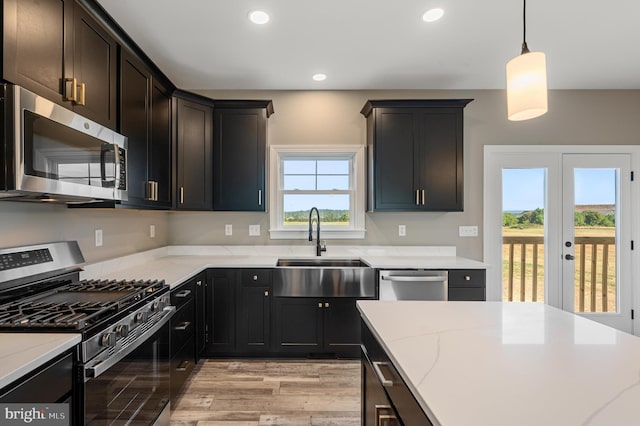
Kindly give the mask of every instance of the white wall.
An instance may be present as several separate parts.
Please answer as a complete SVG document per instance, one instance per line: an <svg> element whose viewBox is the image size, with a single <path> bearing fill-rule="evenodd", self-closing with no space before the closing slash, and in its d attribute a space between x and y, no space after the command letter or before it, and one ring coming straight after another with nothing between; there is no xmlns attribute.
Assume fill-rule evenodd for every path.
<svg viewBox="0 0 640 426"><path fill-rule="evenodd" d="M103 260L167 245L169 236L167 213L127 210L85 209L69 209L64 205L54 205L46 203L37 203L0 201L0 248L67 240L77 240L87 262ZM94 239L95 229L103 229L103 246L95 247ZM156 225L156 236L153 240L149 236L150 224Z"/></svg>
<svg viewBox="0 0 640 426"><path fill-rule="evenodd" d="M549 96L549 112L540 118L523 122L509 122L506 117L506 93L502 90L436 91L198 91L204 95L216 99L273 99L275 113L268 122L268 143L275 144L365 144L365 118L359 113L367 99L426 98L475 98L465 109L464 144L464 168L465 178L464 213L369 213L366 219L367 235L364 240L328 241L328 245L337 244L457 245L459 255L482 260L482 215L483 145L491 144L640 144L640 91L550 91ZM175 213L169 213L170 243L178 244L308 244L303 241L268 240L268 213ZM458 238L458 225L477 225L480 232L478 238ZM261 237L248 237L249 224L260 224L263 231ZM397 237L397 224L407 224L407 237ZM224 224L234 225L234 236L224 237Z"/></svg>

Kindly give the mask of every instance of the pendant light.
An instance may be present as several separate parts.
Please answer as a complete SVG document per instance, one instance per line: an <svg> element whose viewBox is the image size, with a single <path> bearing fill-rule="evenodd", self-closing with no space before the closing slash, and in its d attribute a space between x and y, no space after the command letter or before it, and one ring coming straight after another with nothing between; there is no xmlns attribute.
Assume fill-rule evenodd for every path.
<svg viewBox="0 0 640 426"><path fill-rule="evenodd" d="M530 119L543 115L547 112L547 96L546 63L545 53L539 52L530 52L526 42L526 0L523 0L523 41L521 54L508 62L506 66L507 86L508 119L512 121L518 121Z"/></svg>

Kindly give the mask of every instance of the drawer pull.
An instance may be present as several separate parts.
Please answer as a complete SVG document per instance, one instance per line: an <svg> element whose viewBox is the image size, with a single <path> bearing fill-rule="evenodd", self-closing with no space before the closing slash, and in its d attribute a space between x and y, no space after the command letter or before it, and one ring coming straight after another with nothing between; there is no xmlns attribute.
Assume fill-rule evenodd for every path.
<svg viewBox="0 0 640 426"><path fill-rule="evenodd" d="M181 298L185 298L191 294L191 290L183 290L175 294L176 297Z"/></svg>
<svg viewBox="0 0 640 426"><path fill-rule="evenodd" d="M264 291L264 296L267 297L269 296L269 291L267 290Z"/></svg>
<svg viewBox="0 0 640 426"><path fill-rule="evenodd" d="M322 308L322 303L318 303L318 308Z"/></svg>
<svg viewBox="0 0 640 426"><path fill-rule="evenodd" d="M394 426L399 425L397 417L393 413L391 406L387 405L375 405L375 426Z"/></svg>
<svg viewBox="0 0 640 426"><path fill-rule="evenodd" d="M202 281L200 280L196 282L197 286L201 286L202 285Z"/></svg>
<svg viewBox="0 0 640 426"><path fill-rule="evenodd" d="M173 326L173 330L178 331L184 331L188 329L191 323L187 321L183 322L174 327Z"/></svg>
<svg viewBox="0 0 640 426"><path fill-rule="evenodd" d="M255 281L259 280L258 279L258 276L257 275L253 275L252 279Z"/></svg>
<svg viewBox="0 0 640 426"><path fill-rule="evenodd" d="M465 281L469 281L471 280L471 276L467 275L465 275L464 278Z"/></svg>
<svg viewBox="0 0 640 426"><path fill-rule="evenodd" d="M189 366L190 362L189 360L184 360L176 367L176 371L181 372L186 371L187 367Z"/></svg>
<svg viewBox="0 0 640 426"><path fill-rule="evenodd" d="M330 306L331 305L327 302L325 302L324 306L325 308L329 308Z"/></svg>
<svg viewBox="0 0 640 426"><path fill-rule="evenodd" d="M386 362L374 361L376 362L372 362L373 368L380 381L384 388L385 387L392 387L393 385L393 381L385 378L380 368L380 366L386 366L390 365Z"/></svg>

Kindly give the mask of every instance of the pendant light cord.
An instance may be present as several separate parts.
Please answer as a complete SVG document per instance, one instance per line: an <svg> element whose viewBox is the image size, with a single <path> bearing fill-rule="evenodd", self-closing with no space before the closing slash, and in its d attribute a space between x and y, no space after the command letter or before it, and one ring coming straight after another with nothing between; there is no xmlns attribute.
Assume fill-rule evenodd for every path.
<svg viewBox="0 0 640 426"><path fill-rule="evenodd" d="M526 41L526 0L523 0L523 41L521 54L523 54L530 53Z"/></svg>

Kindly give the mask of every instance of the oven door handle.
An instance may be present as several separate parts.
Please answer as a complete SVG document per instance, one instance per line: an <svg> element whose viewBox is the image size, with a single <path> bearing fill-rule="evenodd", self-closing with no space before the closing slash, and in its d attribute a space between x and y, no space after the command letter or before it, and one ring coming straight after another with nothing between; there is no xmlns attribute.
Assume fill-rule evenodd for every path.
<svg viewBox="0 0 640 426"><path fill-rule="evenodd" d="M140 346L133 344L104 360L99 360L95 362L91 362L84 367L85 375L85 380L98 377L133 351ZM165 314L162 319L155 324L136 339L142 343L158 331L167 324L176 311L175 306L169 306L164 308Z"/></svg>
<svg viewBox="0 0 640 426"><path fill-rule="evenodd" d="M110 187L113 185L115 188L119 188L120 182L120 153L118 145L114 144L105 144L102 148L100 156L100 160L101 180L104 185ZM106 152L114 152L114 178L107 178L106 173Z"/></svg>

